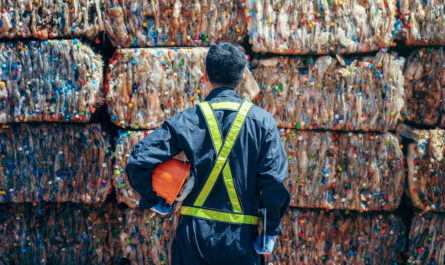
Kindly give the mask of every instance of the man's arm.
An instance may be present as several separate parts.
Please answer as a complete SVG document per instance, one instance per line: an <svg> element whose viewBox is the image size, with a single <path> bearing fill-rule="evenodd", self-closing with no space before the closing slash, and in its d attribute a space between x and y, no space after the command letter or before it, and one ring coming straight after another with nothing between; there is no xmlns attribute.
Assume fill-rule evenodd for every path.
<svg viewBox="0 0 445 265"><path fill-rule="evenodd" d="M139 142L135 146L130 156L126 167L126 171L131 187L135 189L140 194L141 198L139 208L141 209L150 208L157 203L156 194L153 189L152 184L152 173L157 165L170 159L180 152L179 144L172 126L169 122L169 120L166 120L161 127L155 130Z"/></svg>
<svg viewBox="0 0 445 265"><path fill-rule="evenodd" d="M288 176L288 165L287 158L277 127L275 126L268 132L261 147L260 160L258 170L258 178L257 183L260 194L260 204L267 209L267 221L266 234L270 236L276 235L280 233L280 222L289 205L290 199L290 194L283 182Z"/></svg>

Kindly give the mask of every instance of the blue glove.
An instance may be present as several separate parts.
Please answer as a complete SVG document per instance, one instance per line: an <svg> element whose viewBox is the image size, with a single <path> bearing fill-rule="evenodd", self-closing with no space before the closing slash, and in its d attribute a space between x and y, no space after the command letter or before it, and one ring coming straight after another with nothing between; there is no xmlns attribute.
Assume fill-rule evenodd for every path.
<svg viewBox="0 0 445 265"><path fill-rule="evenodd" d="M275 244L276 236L267 236L266 234L266 241L265 248L262 248L263 238L262 236L258 236L255 242L253 242L253 246L257 254L262 255L267 255L272 253L273 249Z"/></svg>
<svg viewBox="0 0 445 265"><path fill-rule="evenodd" d="M165 199L159 196L158 197L158 203L154 206L149 209L155 212L156 212L162 216L164 216L171 212L174 207L174 204L170 205L167 203Z"/></svg>

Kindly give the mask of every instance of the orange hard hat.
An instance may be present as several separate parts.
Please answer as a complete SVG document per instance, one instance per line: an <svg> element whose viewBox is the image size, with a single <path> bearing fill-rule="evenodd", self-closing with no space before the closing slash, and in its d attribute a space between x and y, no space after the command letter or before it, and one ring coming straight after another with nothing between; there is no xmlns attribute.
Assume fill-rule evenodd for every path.
<svg viewBox="0 0 445 265"><path fill-rule="evenodd" d="M181 161L174 158L169 160L158 165L154 170L152 176L152 185L154 190L157 194L165 199L170 205L174 202L180 191L189 173L192 164Z"/></svg>

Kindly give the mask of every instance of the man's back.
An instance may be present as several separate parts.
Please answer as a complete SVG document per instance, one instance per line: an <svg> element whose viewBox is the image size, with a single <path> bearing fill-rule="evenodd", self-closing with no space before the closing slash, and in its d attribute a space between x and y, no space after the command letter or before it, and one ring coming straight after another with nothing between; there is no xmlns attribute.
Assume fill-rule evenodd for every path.
<svg viewBox="0 0 445 265"><path fill-rule="evenodd" d="M240 99L233 88L240 83L245 63L245 59L241 51L230 44L223 44L216 46L212 46L206 60L209 77L205 76L208 85L211 74L214 81L232 86L213 87L204 102L166 120L161 127L157 129L136 145L129 159L127 167L130 183L141 195L140 209L149 208L157 204L160 212L164 211L151 186L151 174L156 166L183 151L191 164L191 174L196 180L192 191L184 201L180 211L181 216L172 245L172 264L259 264L259 253L270 253L273 246L274 236L278 234L280 221L289 204L289 194L283 182L287 175L287 158L274 120L269 113ZM266 208L267 212L266 234L269 238L267 246L262 247L255 243L255 251L252 244L258 236L259 208Z"/></svg>

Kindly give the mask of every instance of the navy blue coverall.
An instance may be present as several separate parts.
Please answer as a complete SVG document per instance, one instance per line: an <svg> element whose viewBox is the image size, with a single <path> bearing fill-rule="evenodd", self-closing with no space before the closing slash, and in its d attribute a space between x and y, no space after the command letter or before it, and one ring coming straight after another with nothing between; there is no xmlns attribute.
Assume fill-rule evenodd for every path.
<svg viewBox="0 0 445 265"><path fill-rule="evenodd" d="M273 117L263 109L253 106L249 111L229 158L235 187L244 214L258 216L258 209L265 207L267 211L266 235L277 235L280 231L280 222L289 204L290 196L283 182L287 178L288 170L287 157ZM204 115L199 107L194 106L164 121L163 125L149 134L137 144L131 154L126 169L131 186L141 194L140 208L150 208L157 203L156 195L153 190L151 180L152 171L158 164L170 159L181 151L185 153L191 164L191 172L195 177L195 186L183 203L183 206L192 206L208 177L217 156L213 147L210 133ZM172 264L260 264L260 256L253 250L252 243L258 235L257 226L244 224L234 224L182 215L172 245ZM232 212L232 206L223 179L219 176L203 207ZM205 100L210 103L221 102L243 102L232 88L225 87L212 90ZM237 112L232 110L215 110L214 112L223 138L225 138L235 117Z"/></svg>

